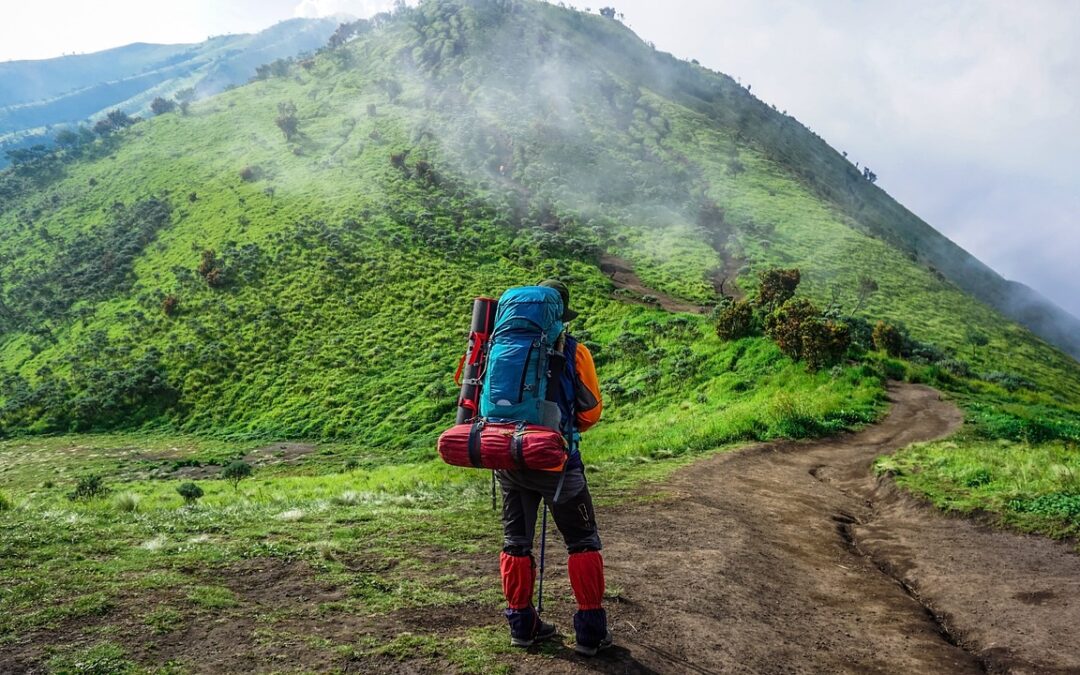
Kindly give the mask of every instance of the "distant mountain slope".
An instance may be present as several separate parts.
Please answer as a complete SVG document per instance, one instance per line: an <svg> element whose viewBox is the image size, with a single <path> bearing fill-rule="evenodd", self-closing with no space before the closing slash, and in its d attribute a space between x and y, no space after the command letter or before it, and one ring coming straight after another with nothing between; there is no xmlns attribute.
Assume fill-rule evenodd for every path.
<svg viewBox="0 0 1080 675"><path fill-rule="evenodd" d="M284 21L258 33L215 37L199 44L171 45L133 44L96 53L33 61L0 62L0 148L36 142L49 126L88 120L110 109L119 108L130 114L146 114L153 97L169 97L179 88L194 87L200 96L211 95L252 78L257 66L320 48L340 23L335 19L295 19Z"/></svg>
<svg viewBox="0 0 1080 675"><path fill-rule="evenodd" d="M418 7L356 24L354 39L268 78L220 94L179 113L158 116L37 163L0 174L0 409L9 430L87 428L167 419L186 430L280 436L361 437L372 446L406 447L425 458L454 404L447 375L460 351L471 297L549 276L565 278L583 315L573 330L595 347L611 414L662 427L674 412L707 405L712 387L744 392L749 377L771 377L782 356L759 338L721 353L706 316L666 314L645 289L692 307L719 303L721 282L753 290L759 271L778 266L801 268L805 295L843 315L905 324L915 338L933 345L923 364L1031 382L1031 399L1073 405L1080 400L1080 365L967 289L970 257L863 178L821 139L753 97L731 78L657 52L617 21L528 0L427 0ZM617 287L603 270L614 259L637 290ZM880 290L863 302L856 301L861 277L872 277ZM846 373L817 373L822 389ZM967 341L971 330L982 332L986 345ZM681 335L677 347L656 338Z"/></svg>

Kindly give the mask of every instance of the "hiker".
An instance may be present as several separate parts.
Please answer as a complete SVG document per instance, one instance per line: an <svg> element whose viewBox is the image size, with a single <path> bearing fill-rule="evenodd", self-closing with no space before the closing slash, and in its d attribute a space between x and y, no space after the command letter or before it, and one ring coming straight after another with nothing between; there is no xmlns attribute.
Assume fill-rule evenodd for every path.
<svg viewBox="0 0 1080 675"><path fill-rule="evenodd" d="M499 560L512 644L525 648L556 636L557 630L554 625L541 620L532 600L537 566L532 554L538 512L542 499L547 505L569 551L568 574L578 606L574 619L577 652L589 657L612 645L613 638L607 627L606 613L602 606L604 587L604 570L597 524L578 446L579 435L600 420L602 400L594 364L589 350L564 331L559 339L565 359L557 401L562 419L561 430L569 445L569 456L562 472L522 469L496 471L503 498L504 548ZM579 315L569 308L569 292L565 284L556 280L546 280L539 285L558 290L563 306L562 322L568 322Z"/></svg>

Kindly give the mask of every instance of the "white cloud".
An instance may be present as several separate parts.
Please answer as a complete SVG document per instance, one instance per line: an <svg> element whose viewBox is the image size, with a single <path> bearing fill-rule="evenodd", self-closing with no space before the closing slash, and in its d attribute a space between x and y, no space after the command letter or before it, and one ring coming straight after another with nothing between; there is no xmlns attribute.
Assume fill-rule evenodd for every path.
<svg viewBox="0 0 1080 675"><path fill-rule="evenodd" d="M295 17L314 18L345 14L363 18L368 18L380 12L391 10L394 4L393 0L301 0L296 6L294 13Z"/></svg>
<svg viewBox="0 0 1080 675"><path fill-rule="evenodd" d="M1075 165L1080 146L1080 3L1054 0L931 0L842 2L830 0L684 0L662 4L649 0L619 0L615 5L645 40L753 84L753 93L796 116L834 146L875 170L884 189L935 227L1006 276L1029 284L1080 317L1080 275L1075 274L1075 252L1079 250L1080 174Z"/></svg>

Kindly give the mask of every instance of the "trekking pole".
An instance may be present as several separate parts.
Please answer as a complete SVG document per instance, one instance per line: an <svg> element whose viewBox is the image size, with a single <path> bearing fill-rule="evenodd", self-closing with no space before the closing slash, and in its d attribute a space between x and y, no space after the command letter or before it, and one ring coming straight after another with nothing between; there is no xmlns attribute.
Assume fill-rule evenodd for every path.
<svg viewBox="0 0 1080 675"><path fill-rule="evenodd" d="M548 510L545 502L542 520L542 530L540 546L540 558L539 573L538 596L537 610L538 616L543 610L543 590L545 563L546 539L547 513Z"/></svg>

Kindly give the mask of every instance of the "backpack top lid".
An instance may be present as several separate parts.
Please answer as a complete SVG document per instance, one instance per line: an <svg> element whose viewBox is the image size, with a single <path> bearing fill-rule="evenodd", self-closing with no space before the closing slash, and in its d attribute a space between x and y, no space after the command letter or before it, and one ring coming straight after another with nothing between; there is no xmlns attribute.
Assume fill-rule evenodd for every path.
<svg viewBox="0 0 1080 675"><path fill-rule="evenodd" d="M494 334L511 330L523 330L544 333L552 341L563 331L563 324L561 320L564 310L562 299L558 291L550 287L534 286L521 286L508 289L500 296L495 322Z"/></svg>

